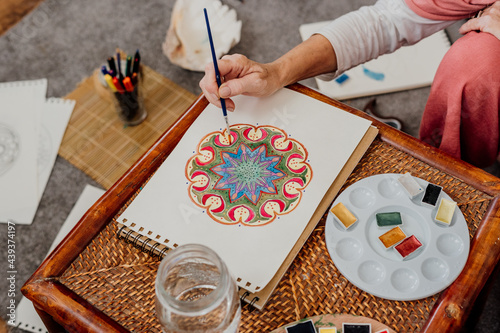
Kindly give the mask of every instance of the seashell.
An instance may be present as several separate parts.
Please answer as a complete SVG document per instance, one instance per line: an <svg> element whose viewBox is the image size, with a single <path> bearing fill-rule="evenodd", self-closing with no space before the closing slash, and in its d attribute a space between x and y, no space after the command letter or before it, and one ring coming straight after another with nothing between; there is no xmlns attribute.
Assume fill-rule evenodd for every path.
<svg viewBox="0 0 500 333"><path fill-rule="evenodd" d="M218 58L225 54L240 41L241 31L241 21L237 20L235 9L230 9L217 0L177 0L173 8L170 26L167 32L166 39L162 46L163 52L169 59L172 63L189 70L196 71L203 71L206 64L212 62L211 53L203 10L206 7L209 16L212 35L217 57Z"/></svg>

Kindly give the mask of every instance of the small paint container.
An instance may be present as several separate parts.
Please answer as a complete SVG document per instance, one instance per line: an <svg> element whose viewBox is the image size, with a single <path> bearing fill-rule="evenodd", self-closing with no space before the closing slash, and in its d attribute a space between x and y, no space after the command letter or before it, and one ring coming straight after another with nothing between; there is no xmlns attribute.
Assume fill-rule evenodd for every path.
<svg viewBox="0 0 500 333"><path fill-rule="evenodd" d="M332 207L330 210L333 214L338 223L346 230L353 226L357 221L357 219L345 206L342 202L339 202L339 203Z"/></svg>
<svg viewBox="0 0 500 333"><path fill-rule="evenodd" d="M418 183L411 175L410 173L405 173L404 175L398 178L399 183L401 184L411 198L415 198L418 195L424 191L423 189Z"/></svg>
<svg viewBox="0 0 500 333"><path fill-rule="evenodd" d="M343 323L342 326L342 332L345 333L371 333L371 324L369 323Z"/></svg>
<svg viewBox="0 0 500 333"><path fill-rule="evenodd" d="M443 198L442 198L439 205L435 218L435 221L441 225L450 226L451 224L455 209L457 205L456 202Z"/></svg>
<svg viewBox="0 0 500 333"><path fill-rule="evenodd" d="M401 256L403 260L409 259L410 258L417 253L418 253L418 250L422 248L422 243L413 235L404 240L400 243L394 247L397 253Z"/></svg>
<svg viewBox="0 0 500 333"><path fill-rule="evenodd" d="M429 183L426 188L424 194L422 198L422 203L432 206L436 206L437 203L443 187Z"/></svg>
<svg viewBox="0 0 500 333"><path fill-rule="evenodd" d="M337 331L336 327L323 327L319 328L319 333L337 333Z"/></svg>
<svg viewBox="0 0 500 333"><path fill-rule="evenodd" d="M288 327L286 327L286 332L289 333L316 333L316 330L314 325L311 319L308 320L303 322L298 323L295 325Z"/></svg>
<svg viewBox="0 0 500 333"><path fill-rule="evenodd" d="M376 214L376 218L377 226L380 228L393 227L402 225L403 223L400 212L386 212L382 213L378 213Z"/></svg>
<svg viewBox="0 0 500 333"><path fill-rule="evenodd" d="M406 234L404 233L400 227L395 227L378 237L386 249L389 249L393 247L402 241L406 238Z"/></svg>

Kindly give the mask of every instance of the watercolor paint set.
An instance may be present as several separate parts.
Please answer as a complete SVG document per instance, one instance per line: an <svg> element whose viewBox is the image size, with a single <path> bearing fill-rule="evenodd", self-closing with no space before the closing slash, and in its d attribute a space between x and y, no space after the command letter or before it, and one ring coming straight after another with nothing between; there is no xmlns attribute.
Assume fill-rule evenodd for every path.
<svg viewBox="0 0 500 333"><path fill-rule="evenodd" d="M365 178L347 187L334 201L328 214L325 229L325 239L328 251L336 267L349 281L361 289L376 296L394 300L415 300L430 296L441 291L454 281L463 269L468 255L470 243L468 228L464 217L457 205L441 187L406 173L404 174L381 174Z"/></svg>
<svg viewBox="0 0 500 333"><path fill-rule="evenodd" d="M312 320L310 319L305 321L296 324L292 326L286 327L286 332L289 333L317 333L316 329Z"/></svg>
<svg viewBox="0 0 500 333"><path fill-rule="evenodd" d="M342 326L342 332L345 333L371 333L371 324L367 323L343 323Z"/></svg>
<svg viewBox="0 0 500 333"><path fill-rule="evenodd" d="M296 324L292 326L286 327L286 332L289 333L372 333L372 327L370 323L342 323L342 327L339 331L335 326L321 327L316 327L311 319L309 319ZM383 329L373 333L389 333L389 329Z"/></svg>
<svg viewBox="0 0 500 333"><path fill-rule="evenodd" d="M305 321L298 323L292 326L286 327L286 332L289 333L346 333L372 333L372 328L370 323L342 323L342 330L338 331L336 327L328 326L330 327L320 327L316 328L312 320L310 319ZM389 333L388 329L384 329L384 330L376 332L374 333Z"/></svg>

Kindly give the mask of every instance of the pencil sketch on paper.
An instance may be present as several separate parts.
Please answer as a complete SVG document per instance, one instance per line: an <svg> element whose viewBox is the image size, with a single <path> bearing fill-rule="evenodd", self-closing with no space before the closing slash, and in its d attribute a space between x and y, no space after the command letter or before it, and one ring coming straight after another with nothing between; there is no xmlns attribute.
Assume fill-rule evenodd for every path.
<svg viewBox="0 0 500 333"><path fill-rule="evenodd" d="M0 123L0 176L6 173L12 166L19 155L20 145L20 139L18 134L9 126L5 124Z"/></svg>
<svg viewBox="0 0 500 333"><path fill-rule="evenodd" d="M240 224L250 226L261 226L271 223L280 215L288 214L298 206L304 190L312 179L312 167L307 163L308 153L301 143L291 138L281 129L271 126L254 126L245 124L231 125L230 136L226 135L226 131L210 133L201 140L194 155L188 160L185 171L189 186L188 190L190 198L196 205L205 209L207 214L214 220L223 224Z"/></svg>

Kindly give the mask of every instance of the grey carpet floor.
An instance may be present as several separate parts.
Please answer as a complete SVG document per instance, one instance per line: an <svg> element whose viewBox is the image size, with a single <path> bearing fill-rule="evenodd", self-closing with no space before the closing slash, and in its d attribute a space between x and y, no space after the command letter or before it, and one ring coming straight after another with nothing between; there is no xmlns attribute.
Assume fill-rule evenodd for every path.
<svg viewBox="0 0 500 333"><path fill-rule="evenodd" d="M143 62L186 89L196 94L200 93L198 83L203 74L184 70L171 64L163 54L161 48L169 23L174 0L133 1L129 0L85 1L47 0L17 25L0 38L0 82L45 78L49 78L48 97L61 97L73 90L80 81L91 74L118 47L132 54L138 47L141 51ZM312 0L306 1L226 0L222 2L236 9L243 24L241 42L230 52L241 53L256 61L265 62L272 61L301 41L298 31L301 24L333 19L362 6L372 4L375 0ZM31 226L18 226L16 232L18 273L16 282L18 289L40 264L55 236L84 187L87 183L97 185L90 178L61 158L58 158L34 221ZM384 116L396 116L404 121L406 133L417 136L420 119L429 91L429 87L377 96L378 112ZM489 291L486 306L473 332L500 332L500 285L498 277L492 279L492 287ZM0 303L5 311L0 311L2 318L6 318L5 306L7 298L6 270L0 271ZM365 105L369 97L345 101L360 110ZM460 37L457 32L459 24L455 24L447 30L452 41ZM3 223L0 227L0 244L6 244L6 227ZM487 170L500 176L499 168L497 164ZM6 263L6 251L1 251L0 261ZM315 87L314 80L305 80L305 84ZM22 298L19 291L16 296L16 303Z"/></svg>

